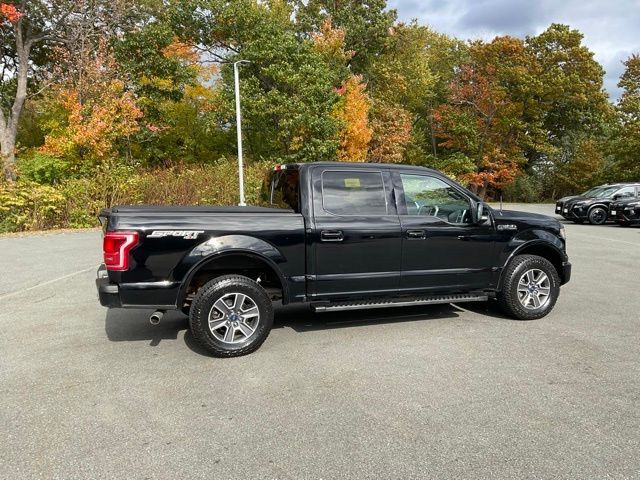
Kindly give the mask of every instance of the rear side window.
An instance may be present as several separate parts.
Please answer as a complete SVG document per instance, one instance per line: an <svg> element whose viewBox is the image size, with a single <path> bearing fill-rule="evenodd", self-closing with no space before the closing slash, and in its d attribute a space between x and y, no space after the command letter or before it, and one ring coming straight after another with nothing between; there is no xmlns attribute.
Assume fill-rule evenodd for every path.
<svg viewBox="0 0 640 480"><path fill-rule="evenodd" d="M291 209L300 214L299 175L298 169L286 169L284 170L274 171L269 177L269 181L264 185L262 194L265 201L271 206L279 208Z"/></svg>
<svg viewBox="0 0 640 480"><path fill-rule="evenodd" d="M337 215L387 215L387 208L382 172L334 171L324 171L322 177L323 207L325 211Z"/></svg>

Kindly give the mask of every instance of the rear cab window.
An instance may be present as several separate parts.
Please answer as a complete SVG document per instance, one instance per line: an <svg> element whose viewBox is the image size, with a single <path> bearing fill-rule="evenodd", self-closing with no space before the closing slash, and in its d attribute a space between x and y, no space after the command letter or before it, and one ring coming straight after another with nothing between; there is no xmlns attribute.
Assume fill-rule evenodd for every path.
<svg viewBox="0 0 640 480"><path fill-rule="evenodd" d="M290 209L297 213L300 213L299 169L295 168L285 168L272 171L263 185L262 192L263 200L270 206L277 208Z"/></svg>

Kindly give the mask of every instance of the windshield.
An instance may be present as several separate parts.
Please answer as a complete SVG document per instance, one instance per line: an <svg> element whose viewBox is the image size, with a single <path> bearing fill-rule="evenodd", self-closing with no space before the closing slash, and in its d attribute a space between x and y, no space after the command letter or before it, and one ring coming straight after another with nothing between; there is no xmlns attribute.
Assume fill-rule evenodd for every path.
<svg viewBox="0 0 640 480"><path fill-rule="evenodd" d="M612 196L620 187L616 186L614 187L610 187L604 188L592 196L595 198L606 198Z"/></svg>
<svg viewBox="0 0 640 480"><path fill-rule="evenodd" d="M594 187L583 193L581 196L588 197L595 197L604 187Z"/></svg>

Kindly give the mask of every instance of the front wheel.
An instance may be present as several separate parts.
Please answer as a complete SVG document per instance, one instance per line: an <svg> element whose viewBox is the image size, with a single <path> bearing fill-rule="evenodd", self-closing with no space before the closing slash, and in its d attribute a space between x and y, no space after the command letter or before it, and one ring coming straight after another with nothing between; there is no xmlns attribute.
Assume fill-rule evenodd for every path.
<svg viewBox="0 0 640 480"><path fill-rule="evenodd" d="M603 225L607 220L608 213L606 209L602 207L594 207L589 211L588 216L589 223L593 225Z"/></svg>
<svg viewBox="0 0 640 480"><path fill-rule="evenodd" d="M560 286L560 279L554 266L545 258L533 255L519 255L512 260L504 273L505 277L502 289L498 294L498 300L501 307L506 314L521 320L531 320L543 317L553 309L559 294Z"/></svg>
<svg viewBox="0 0 640 480"><path fill-rule="evenodd" d="M194 299L190 311L190 326L192 334L199 344L214 356L223 357L233 357L248 354L259 348L268 336L273 324L273 310L271 300L263 288L250 278L238 275L226 275L211 280L201 288Z"/></svg>

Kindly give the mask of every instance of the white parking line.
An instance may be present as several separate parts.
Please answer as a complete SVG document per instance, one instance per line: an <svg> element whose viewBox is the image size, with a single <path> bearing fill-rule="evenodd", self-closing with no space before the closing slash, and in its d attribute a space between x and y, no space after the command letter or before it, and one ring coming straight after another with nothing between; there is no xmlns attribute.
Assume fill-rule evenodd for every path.
<svg viewBox="0 0 640 480"><path fill-rule="evenodd" d="M7 298L26 292L42 287L46 286L51 284L74 276L83 273L97 269L93 266L88 268L81 270L50 280L34 285L30 287L10 292L6 294L0 296L0 300Z"/></svg>

